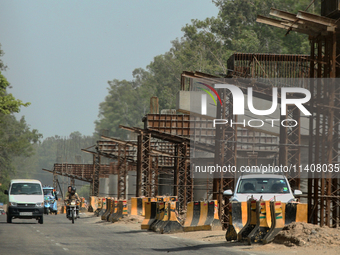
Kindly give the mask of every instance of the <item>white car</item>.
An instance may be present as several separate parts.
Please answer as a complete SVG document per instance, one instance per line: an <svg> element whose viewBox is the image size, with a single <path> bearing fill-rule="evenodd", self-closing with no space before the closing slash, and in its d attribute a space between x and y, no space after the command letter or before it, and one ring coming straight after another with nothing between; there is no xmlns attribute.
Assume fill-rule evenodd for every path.
<svg viewBox="0 0 340 255"><path fill-rule="evenodd" d="M254 200L259 200L262 196L262 200L268 201L274 201L272 200L280 201L284 203L291 202L295 202L295 196L302 195L302 191L296 189L293 193L291 188L287 179L284 175L272 174L250 174L246 175L240 176L236 184L234 193L232 190L225 190L223 194L225 196L231 196L230 201L246 202L248 200L253 196Z"/></svg>

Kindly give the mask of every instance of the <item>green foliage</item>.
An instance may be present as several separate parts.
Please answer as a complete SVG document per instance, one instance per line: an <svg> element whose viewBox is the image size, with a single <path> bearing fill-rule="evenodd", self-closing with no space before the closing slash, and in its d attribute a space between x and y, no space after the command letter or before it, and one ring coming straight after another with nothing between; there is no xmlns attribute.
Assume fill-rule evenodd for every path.
<svg viewBox="0 0 340 255"><path fill-rule="evenodd" d="M83 197L87 200L89 201L90 193L90 185L88 184L89 185L84 185L78 190L77 188L77 192L79 196L79 197Z"/></svg>
<svg viewBox="0 0 340 255"><path fill-rule="evenodd" d="M13 95L6 92L6 88L10 86L6 78L0 73L0 113L5 114L9 114L14 112L18 112L20 111L20 107L23 106L27 107L31 103L24 103L20 100L19 99L15 99Z"/></svg>
<svg viewBox="0 0 340 255"><path fill-rule="evenodd" d="M3 190L7 189L10 179L16 177L26 178L30 177L30 173L36 169L28 169L23 173L23 165L26 169L29 166L24 164L34 153L33 144L37 144L42 136L35 128L31 131L23 116L19 121L11 114L8 115L0 114L0 183L2 184L0 187L0 201L6 200Z"/></svg>
<svg viewBox="0 0 340 255"><path fill-rule="evenodd" d="M26 122L24 116L19 120L17 120L12 113L19 112L21 106L27 106L31 103L23 103L20 99L15 99L12 94L7 93L7 88L9 88L10 84L0 71L0 184L0 201L5 202L7 198L3 193L4 190L8 188L10 179L14 177L18 174L22 177L25 178L29 177L33 168L23 172L24 167L30 166L34 163L29 164L30 158L34 153L33 145L39 142L39 140L42 136L36 129L30 130L29 126ZM0 60L0 70L5 70L6 67L1 59ZM3 55L0 44L0 57Z"/></svg>

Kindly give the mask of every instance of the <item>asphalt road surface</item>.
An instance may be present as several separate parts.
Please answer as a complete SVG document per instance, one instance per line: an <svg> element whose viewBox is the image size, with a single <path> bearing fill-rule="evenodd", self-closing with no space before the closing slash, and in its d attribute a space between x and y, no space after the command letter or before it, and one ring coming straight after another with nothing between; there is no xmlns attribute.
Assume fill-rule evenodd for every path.
<svg viewBox="0 0 340 255"><path fill-rule="evenodd" d="M94 217L93 214L82 214L80 219L77 219L73 225L64 214L59 215L44 215L44 224L40 224L35 220L14 219L12 224L6 223L6 215L0 215L0 254L28 254L79 254L84 255L89 254L93 255L102 254L188 254L192 255L207 254L216 255L221 254L225 255L242 254L252 254L240 251L232 247L226 247L224 243L218 244L208 243L187 239L177 237L170 234L159 234L149 231L135 229L131 229L128 225L118 224L114 224L102 221L98 217Z"/></svg>

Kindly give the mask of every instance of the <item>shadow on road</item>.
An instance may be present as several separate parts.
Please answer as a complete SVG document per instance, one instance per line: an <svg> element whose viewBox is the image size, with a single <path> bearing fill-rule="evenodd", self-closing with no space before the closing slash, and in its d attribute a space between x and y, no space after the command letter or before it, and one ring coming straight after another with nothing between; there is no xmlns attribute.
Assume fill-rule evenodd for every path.
<svg viewBox="0 0 340 255"><path fill-rule="evenodd" d="M191 251L195 251L207 248L213 248L222 247L227 248L227 247L231 248L236 247L244 247L245 251L247 249L251 249L251 246L244 243L237 242L231 243L222 242L220 243L212 243L202 244L187 246L171 248L157 249L153 249L154 251L161 252L174 252Z"/></svg>

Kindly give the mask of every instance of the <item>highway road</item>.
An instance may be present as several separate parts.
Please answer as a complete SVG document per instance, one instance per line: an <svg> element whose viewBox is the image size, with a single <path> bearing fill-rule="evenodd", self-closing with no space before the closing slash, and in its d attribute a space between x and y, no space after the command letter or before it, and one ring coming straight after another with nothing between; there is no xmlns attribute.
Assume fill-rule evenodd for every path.
<svg viewBox="0 0 340 255"><path fill-rule="evenodd" d="M83 255L90 254L183 254L197 255L204 254L222 255L245 254L251 254L238 250L234 247L228 247L223 243L217 244L209 243L182 238L169 234L159 234L149 231L141 230L136 227L133 229L128 225L105 222L89 213L81 214L81 218L76 220L75 225L68 220L64 214L56 215L45 215L44 220L44 224L40 224L35 220L14 219L12 224L6 223L6 215L0 215L0 254L61 254L79 254Z"/></svg>

